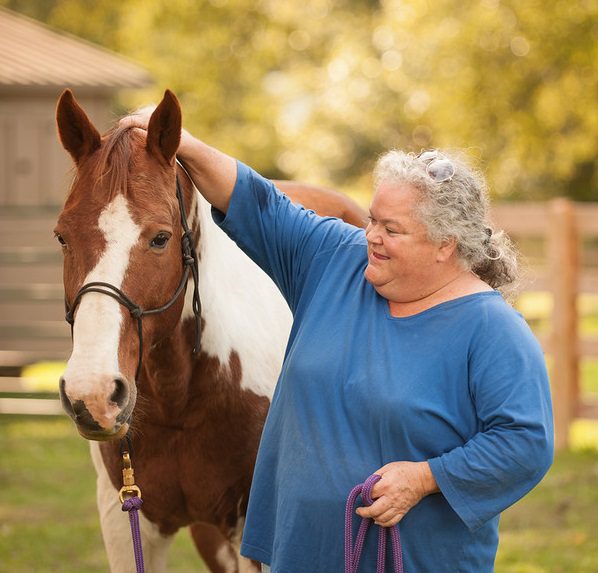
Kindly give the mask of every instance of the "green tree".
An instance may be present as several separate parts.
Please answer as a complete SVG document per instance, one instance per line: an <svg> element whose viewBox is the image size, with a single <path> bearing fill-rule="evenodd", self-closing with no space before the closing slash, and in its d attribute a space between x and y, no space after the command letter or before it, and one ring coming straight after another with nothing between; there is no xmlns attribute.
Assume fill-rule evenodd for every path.
<svg viewBox="0 0 598 573"><path fill-rule="evenodd" d="M159 99L165 86L174 90L182 101L186 126L209 142L241 158L268 176L306 179L350 189L367 189L369 171L377 155L392 146L418 151L429 146L464 148L485 170L495 194L505 198L543 198L562 194L581 200L598 200L596 158L598 149L597 68L598 4L593 0L529 0L520 3L514 0L380 0L312 0L308 2L267 0L0 0L3 4L116 51L148 68L157 84L146 91L122 95L121 109Z"/></svg>

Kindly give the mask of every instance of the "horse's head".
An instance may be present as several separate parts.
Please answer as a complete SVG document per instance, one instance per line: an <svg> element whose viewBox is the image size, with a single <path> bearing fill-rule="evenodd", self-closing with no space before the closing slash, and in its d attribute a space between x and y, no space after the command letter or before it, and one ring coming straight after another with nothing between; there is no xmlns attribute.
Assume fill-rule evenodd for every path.
<svg viewBox="0 0 598 573"><path fill-rule="evenodd" d="M183 231L177 193L175 153L180 142L181 112L175 96L169 91L152 114L147 131L120 125L101 136L68 89L62 95L57 106L57 122L61 142L75 162L76 174L55 231L64 253L64 282L67 317L73 326L73 351L60 382L60 394L64 409L74 420L80 433L86 438L104 440L122 437L127 431L136 399L136 376L143 351L158 343L172 332L180 318L185 296L177 291L186 287L185 258L180 254ZM184 204L191 205L191 186L185 181Z"/></svg>

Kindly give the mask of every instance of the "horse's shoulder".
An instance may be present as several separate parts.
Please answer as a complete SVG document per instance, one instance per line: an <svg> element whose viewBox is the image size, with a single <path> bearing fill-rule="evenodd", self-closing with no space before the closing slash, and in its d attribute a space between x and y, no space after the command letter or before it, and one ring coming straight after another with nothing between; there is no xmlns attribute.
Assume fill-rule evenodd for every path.
<svg viewBox="0 0 598 573"><path fill-rule="evenodd" d="M348 196L338 191L324 187L292 181L275 180L273 183L295 203L298 203L322 216L331 216L340 218L353 225L360 227L364 227L367 219L367 214L361 206Z"/></svg>

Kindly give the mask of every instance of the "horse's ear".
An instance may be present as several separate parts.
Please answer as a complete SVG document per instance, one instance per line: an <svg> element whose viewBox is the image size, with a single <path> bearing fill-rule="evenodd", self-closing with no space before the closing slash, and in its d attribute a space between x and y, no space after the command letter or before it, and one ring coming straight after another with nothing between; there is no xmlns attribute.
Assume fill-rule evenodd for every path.
<svg viewBox="0 0 598 573"><path fill-rule="evenodd" d="M162 100L151 116L149 121L147 133L147 148L150 153L156 157L165 159L167 163L172 164L180 142L182 121L180 104L172 91L166 90Z"/></svg>
<svg viewBox="0 0 598 573"><path fill-rule="evenodd" d="M70 154L78 165L82 159L100 147L101 143L101 136L86 114L76 101L70 89L66 89L62 94L58 102L56 116L58 128L59 136L63 146Z"/></svg>

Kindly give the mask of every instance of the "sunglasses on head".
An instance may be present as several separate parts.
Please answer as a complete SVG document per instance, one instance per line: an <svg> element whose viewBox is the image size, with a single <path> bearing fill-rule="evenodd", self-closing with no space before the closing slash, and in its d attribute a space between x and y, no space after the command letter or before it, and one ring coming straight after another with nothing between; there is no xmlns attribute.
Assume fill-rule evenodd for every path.
<svg viewBox="0 0 598 573"><path fill-rule="evenodd" d="M455 173L455 168L451 161L435 150L431 150L427 151L423 151L416 157L426 165L426 172L431 179L436 182L439 183L451 180Z"/></svg>

